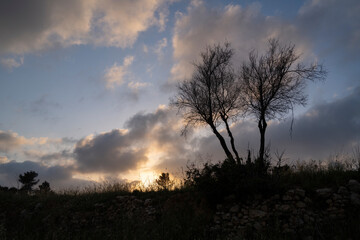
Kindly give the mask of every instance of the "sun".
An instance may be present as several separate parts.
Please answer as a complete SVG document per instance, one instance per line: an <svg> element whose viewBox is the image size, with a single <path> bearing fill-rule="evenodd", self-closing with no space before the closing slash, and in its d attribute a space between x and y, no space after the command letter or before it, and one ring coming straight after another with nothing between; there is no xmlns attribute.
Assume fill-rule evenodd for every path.
<svg viewBox="0 0 360 240"><path fill-rule="evenodd" d="M147 188L148 187L150 187L153 183L154 185L156 178L157 180L158 174L154 171L149 170L145 171L141 171L139 174L140 180L142 185Z"/></svg>

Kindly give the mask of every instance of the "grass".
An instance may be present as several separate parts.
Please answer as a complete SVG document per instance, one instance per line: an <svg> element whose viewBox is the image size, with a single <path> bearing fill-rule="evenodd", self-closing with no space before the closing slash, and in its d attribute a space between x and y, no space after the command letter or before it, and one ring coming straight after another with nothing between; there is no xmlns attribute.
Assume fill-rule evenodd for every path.
<svg viewBox="0 0 360 240"><path fill-rule="evenodd" d="M17 193L0 192L0 239L234 239L220 233L209 231L216 204L221 202L226 196L233 195L240 201L251 198L256 194L269 195L283 192L291 188L300 187L309 192L314 192L317 188L329 187L334 189L347 183L351 179L360 180L360 172L352 167L341 165L334 167L325 167L314 162L309 163L283 168L280 172L273 169L272 173L262 174L256 173L254 165L230 166L224 163L206 165L199 169L189 168L187 178L182 185L170 191L166 190L158 191L156 186L134 188L130 185L117 183L106 183L78 190L67 190L55 193L30 195ZM360 236L360 209L347 209L348 218L340 222L327 222L315 228L314 232L308 233L318 239L355 239ZM124 206L120 206L116 200L118 196L132 196L141 200L152 199L153 205L159 209L152 219L146 222L140 208L135 207L130 217ZM262 232L255 235L250 231L246 239L290 239L275 227L270 227Z"/></svg>

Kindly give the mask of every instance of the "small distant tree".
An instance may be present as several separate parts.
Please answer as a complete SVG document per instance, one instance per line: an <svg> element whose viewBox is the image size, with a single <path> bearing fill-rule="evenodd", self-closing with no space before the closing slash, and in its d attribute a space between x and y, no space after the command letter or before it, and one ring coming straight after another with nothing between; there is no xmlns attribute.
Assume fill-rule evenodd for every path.
<svg viewBox="0 0 360 240"><path fill-rule="evenodd" d="M161 190L169 190L173 185L174 184L173 181L170 180L169 173L162 173L158 178L157 180L156 178L156 183Z"/></svg>
<svg viewBox="0 0 360 240"><path fill-rule="evenodd" d="M27 191L27 192L31 192L32 191L32 187L38 183L40 181L35 179L38 175L39 174L34 171L27 171L29 172L25 172L22 176L22 174L19 175L19 177L18 181L23 184L20 190Z"/></svg>
<svg viewBox="0 0 360 240"><path fill-rule="evenodd" d="M40 193L47 193L51 192L50 184L46 181L45 181L40 185L39 186Z"/></svg>
<svg viewBox="0 0 360 240"><path fill-rule="evenodd" d="M260 56L254 51L250 52L248 61L243 63L240 70L241 91L239 94L242 105L242 110L247 114L254 116L257 120L260 133L260 139L259 160L265 164L264 157L266 153L265 142L265 134L267 127L267 121L277 118L281 120L296 105L305 105L307 100L307 96L304 92L308 80L312 81L325 79L326 73L321 64L314 64L307 66L299 61L300 55L296 53L294 45L280 45L278 40L270 38L268 50L264 55Z"/></svg>

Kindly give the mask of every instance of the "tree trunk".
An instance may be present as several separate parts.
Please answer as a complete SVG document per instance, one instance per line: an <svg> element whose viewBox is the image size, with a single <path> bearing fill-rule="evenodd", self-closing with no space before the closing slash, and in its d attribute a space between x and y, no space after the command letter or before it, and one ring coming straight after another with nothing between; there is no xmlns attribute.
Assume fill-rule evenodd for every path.
<svg viewBox="0 0 360 240"><path fill-rule="evenodd" d="M222 117L222 119L224 122L226 126L227 131L230 138L231 145L232 149L235 154L236 160L236 161L239 165L241 162L241 160L235 147L234 138L231 131L227 121L227 119Z"/></svg>
<svg viewBox="0 0 360 240"><path fill-rule="evenodd" d="M262 116L259 121L258 126L260 133L260 142L259 157L259 161L260 159L263 163L264 162L265 146L265 135L267 124L264 116Z"/></svg>
<svg viewBox="0 0 360 240"><path fill-rule="evenodd" d="M228 159L228 160L233 161L234 161L234 158L232 154L229 150L227 146L226 142L222 136L217 130L215 126L215 125L212 124L210 125L214 133L219 140L222 147Z"/></svg>

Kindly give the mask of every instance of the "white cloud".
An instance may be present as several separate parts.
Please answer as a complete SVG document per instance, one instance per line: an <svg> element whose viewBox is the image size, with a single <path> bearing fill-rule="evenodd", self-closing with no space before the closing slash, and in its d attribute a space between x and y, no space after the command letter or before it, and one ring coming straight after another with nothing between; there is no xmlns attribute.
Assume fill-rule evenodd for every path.
<svg viewBox="0 0 360 240"><path fill-rule="evenodd" d="M134 56L126 56L123 61L123 65L119 65L116 63L111 67L106 69L105 71L104 80L106 83L106 87L112 90L115 86L119 86L123 84L131 74L131 73L128 69L134 60Z"/></svg>
<svg viewBox="0 0 360 240"><path fill-rule="evenodd" d="M0 32L2 37L0 41L0 54L4 53L21 54L37 51L59 46L64 47L81 44L91 44L105 46L112 46L124 48L132 46L141 32L145 31L152 26L158 26L160 31L164 30L167 17L167 7L171 0L136 0L138 1L126 0L121 1L113 0L86 0L38 1L24 2L20 0L0 1Z"/></svg>
<svg viewBox="0 0 360 240"><path fill-rule="evenodd" d="M134 82L132 81L128 83L128 87L133 90L136 91L137 91L142 88L146 87L150 85L149 83L141 82Z"/></svg>
<svg viewBox="0 0 360 240"><path fill-rule="evenodd" d="M15 68L17 68L24 64L24 59L25 58L21 57L19 58L18 59L18 60L14 58L2 58L0 62L1 62L1 66L2 65L10 71L11 71Z"/></svg>
<svg viewBox="0 0 360 240"><path fill-rule="evenodd" d="M238 64L247 58L249 52L254 49L262 52L267 45L266 43L269 38L279 38L286 43L291 42L296 44L298 50L305 55L309 54L308 47L308 43L305 38L300 35L295 25L270 16L265 16L261 14L261 5L256 3L250 5L244 8L239 5L228 5L223 8L212 9L206 6L205 2L199 1L193 1L188 8L186 13L177 13L177 15L172 42L174 51L173 56L175 63L171 70L172 78L170 82L178 81L189 77L192 72L193 68L191 63L199 59L199 54L206 46L220 42L229 41L236 51L235 60Z"/></svg>
<svg viewBox="0 0 360 240"><path fill-rule="evenodd" d="M163 49L167 47L168 43L167 42L167 38L162 38L164 39L159 40L154 48L154 50L153 50L155 54L157 54L159 60L161 60L162 59L164 54Z"/></svg>

